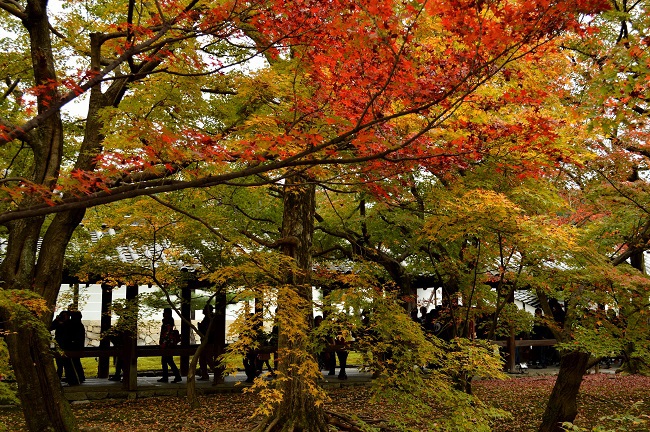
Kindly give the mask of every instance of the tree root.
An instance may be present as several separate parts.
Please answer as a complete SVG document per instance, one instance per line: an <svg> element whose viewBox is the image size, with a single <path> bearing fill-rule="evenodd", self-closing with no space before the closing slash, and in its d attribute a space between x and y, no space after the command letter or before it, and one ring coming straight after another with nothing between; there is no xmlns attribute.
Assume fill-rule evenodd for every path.
<svg viewBox="0 0 650 432"><path fill-rule="evenodd" d="M325 413L327 416L327 421L330 425L335 426L340 430L351 432L363 432L363 430L358 427L355 420L347 416L330 411L326 411Z"/></svg>
<svg viewBox="0 0 650 432"><path fill-rule="evenodd" d="M352 432L363 432L363 430L360 426L357 420L347 415L326 410L325 412L329 424L335 426L341 430ZM363 422L369 423L373 423L378 425L382 431L390 431L387 427L382 426L383 421L375 420L371 420L365 421Z"/></svg>
<svg viewBox="0 0 650 432"><path fill-rule="evenodd" d="M299 425L297 426L295 421L291 421L286 424L278 425L281 418L282 417L276 416L267 418L261 423L252 430L252 432L274 432L278 431L287 432L294 432L304 430ZM327 429L314 429L313 432L327 432ZM308 429L311 431L313 429Z"/></svg>
<svg viewBox="0 0 650 432"><path fill-rule="evenodd" d="M325 410L325 419L328 425L336 427L338 430L348 432L363 432L364 430L360 425L358 420L350 416L332 411ZM255 427L251 432L276 432L278 430L278 423L281 421L279 416L267 418ZM385 425L382 420L370 419L364 423L372 424L380 428L381 431L388 432L392 432L392 429ZM295 422L290 422L281 426L282 432L289 432L302 431L301 427L296 428ZM325 432L320 430L317 431L314 428L313 432Z"/></svg>
<svg viewBox="0 0 650 432"><path fill-rule="evenodd" d="M347 423L334 417L332 417L328 419L328 423L333 426L337 427L339 430L351 432L362 432L362 430L355 426L347 424Z"/></svg>
<svg viewBox="0 0 650 432"><path fill-rule="evenodd" d="M274 426L278 423L280 417L276 417L272 419L268 419L259 424L254 430L253 428L253 432L270 432ZM268 421L271 420L270 422Z"/></svg>

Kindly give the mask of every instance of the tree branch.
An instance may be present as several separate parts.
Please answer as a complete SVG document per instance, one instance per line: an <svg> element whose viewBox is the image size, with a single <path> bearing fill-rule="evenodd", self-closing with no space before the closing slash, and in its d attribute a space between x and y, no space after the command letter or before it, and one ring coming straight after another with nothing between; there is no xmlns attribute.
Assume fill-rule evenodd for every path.
<svg viewBox="0 0 650 432"><path fill-rule="evenodd" d="M27 19L27 15L23 8L20 5L20 4L12 0L4 0L0 2L0 8L12 15L23 21Z"/></svg>
<svg viewBox="0 0 650 432"><path fill-rule="evenodd" d="M176 19L164 24L161 28L154 36L147 40L128 49L121 55L98 73L93 76L89 76L87 81L61 97L58 101L51 104L50 108L29 120L22 125L6 132L0 135L0 145L5 144L24 135L28 132L38 127L53 115L57 113L62 107L90 89L98 85L102 82L103 78L135 55L148 50L171 30L175 20L179 18L194 7L199 0L191 0L180 15ZM7 4L6 3L0 3L0 7Z"/></svg>

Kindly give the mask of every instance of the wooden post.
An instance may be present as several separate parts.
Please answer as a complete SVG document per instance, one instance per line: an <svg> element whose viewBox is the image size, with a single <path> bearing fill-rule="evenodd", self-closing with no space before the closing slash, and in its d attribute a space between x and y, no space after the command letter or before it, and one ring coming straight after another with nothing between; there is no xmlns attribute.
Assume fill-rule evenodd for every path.
<svg viewBox="0 0 650 432"><path fill-rule="evenodd" d="M256 317L259 317L259 319L256 323L254 331L258 334L263 331L263 312L264 308L263 299L261 296L261 293L256 293L254 300L254 312Z"/></svg>
<svg viewBox="0 0 650 432"><path fill-rule="evenodd" d="M102 335L111 328L111 312L113 288L103 283L101 286L102 291L101 310L100 327ZM99 357L98 366L98 378L108 378L109 374L109 367L110 357L105 355ZM107 337L100 340L100 347L107 349L110 347L110 342Z"/></svg>
<svg viewBox="0 0 650 432"><path fill-rule="evenodd" d="M79 294L80 296L79 287L79 283L74 283L70 286L72 287L73 295L73 303L72 303L75 310L79 310Z"/></svg>
<svg viewBox="0 0 650 432"><path fill-rule="evenodd" d="M186 282L181 291L182 300L181 309L181 315L189 321L191 318L191 294L192 290L190 287L188 282ZM189 347L190 341L190 335L191 329L188 323L181 321L181 347ZM182 355L180 358L180 371L182 376L187 376L189 369L189 355Z"/></svg>
<svg viewBox="0 0 650 432"><path fill-rule="evenodd" d="M512 373L515 372L516 362L516 349L515 333L513 328L511 328L509 336L507 340L507 371Z"/></svg>
<svg viewBox="0 0 650 432"><path fill-rule="evenodd" d="M225 353L226 349L226 315L227 299L225 286L219 287L215 296L215 313L213 319L216 320L212 330L216 333L215 358L217 358ZM224 367L217 367L216 370L214 380L215 383L224 383Z"/></svg>
<svg viewBox="0 0 650 432"><path fill-rule="evenodd" d="M509 336L507 342L507 352L508 356L507 361L507 370L512 373L515 372L516 362L516 349L517 351L515 333L514 327L511 327ZM511 288L509 294L507 301L513 304L515 303L514 288Z"/></svg>
<svg viewBox="0 0 650 432"><path fill-rule="evenodd" d="M137 390L137 340L138 330L137 326L138 308L137 298L138 294L138 285L130 285L126 287L126 299L130 307L135 308L135 314L130 316L130 321L128 324L130 330L124 344L123 351L124 373L122 388L130 391Z"/></svg>

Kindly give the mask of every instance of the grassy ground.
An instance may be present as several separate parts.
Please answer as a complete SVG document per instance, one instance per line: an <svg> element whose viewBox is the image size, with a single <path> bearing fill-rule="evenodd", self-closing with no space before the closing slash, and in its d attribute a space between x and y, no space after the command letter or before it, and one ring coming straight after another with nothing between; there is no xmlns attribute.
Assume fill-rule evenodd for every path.
<svg viewBox="0 0 650 432"><path fill-rule="evenodd" d="M157 371L161 370L161 361L160 357L142 357L138 359L138 371L142 372L147 371ZM86 377L97 377L98 363L98 359L94 358L82 358L81 361ZM348 359L348 364L353 365L359 365L362 363L361 354L354 352L350 352ZM229 368L243 368L241 357L238 357L228 364ZM114 366L111 358L110 367L110 375L114 374ZM180 357L174 357L175 362L178 366L180 362Z"/></svg>
<svg viewBox="0 0 650 432"><path fill-rule="evenodd" d="M138 371L152 371L161 370L161 357L144 357L142 358L138 358ZM98 358L82 358L81 361L86 377L91 377L89 378L97 377L98 365ZM114 374L114 365L111 358L110 365L110 375ZM174 357L177 366L180 362L180 357Z"/></svg>
<svg viewBox="0 0 650 432"><path fill-rule="evenodd" d="M259 420L251 417L257 402L257 395L249 393L231 393L201 397L202 407L195 411L190 410L182 397L148 398L128 401L122 400L101 401L74 405L73 409L81 426L90 430L135 432L168 431L217 432L250 430ZM579 415L575 423L588 430L601 425L604 431L650 431L649 424L636 421L650 419L650 377L624 377L609 375L592 375L585 378L579 400ZM546 401L556 377L528 377L499 381L480 381L475 384L475 394L486 403L511 411L513 418L492 424L492 430L499 432L524 432L537 430ZM370 387L348 387L330 391L331 400L325 408L335 411L363 417L382 418L385 414L385 407L370 400ZM20 432L24 430L22 414L18 408L0 408L0 424L4 424L5 431Z"/></svg>

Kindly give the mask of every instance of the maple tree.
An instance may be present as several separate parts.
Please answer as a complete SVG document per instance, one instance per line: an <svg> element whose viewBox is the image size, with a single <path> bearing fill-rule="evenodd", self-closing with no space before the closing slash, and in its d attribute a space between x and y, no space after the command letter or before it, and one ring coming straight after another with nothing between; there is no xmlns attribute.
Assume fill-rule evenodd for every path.
<svg viewBox="0 0 650 432"><path fill-rule="evenodd" d="M542 158L529 152L513 153L520 159L509 163L505 159L488 166L483 158L477 164L487 165L493 177L484 176L468 180L468 172L477 172L476 168L463 168L461 176L452 180L448 173L443 179L464 196L456 202L441 203L439 194L434 200L420 200L436 203L435 211L445 216L431 224L430 232L445 246L455 239L475 239L464 245L483 246L473 251L464 248L468 266L456 274L467 277L500 263L499 267L491 272L504 287L514 289L518 283L527 288L536 288L548 315L552 316L547 297L562 297L570 311L566 323L548 319L562 345L563 358L561 372L540 430L558 430L562 422L572 420L576 414L575 398L585 369L596 359L621 352L638 367L646 356L647 327L645 323L647 304L647 280L624 269L611 269L630 258L640 266L638 253L646 249L645 184L637 173L645 169L642 135L645 110L635 99L629 112L619 113L619 102L610 100L611 93L604 92L605 103L604 116L596 120L623 139L608 137L612 144L596 142L592 148L583 145L595 138L580 127L581 118L560 107L559 103L568 100L566 90L574 90L570 75L551 78L547 88L558 86L556 103L546 109L564 112L552 121L555 140L574 146L549 148L546 144ZM349 242L353 246L346 256L373 260L389 251L396 242L368 231L364 198L359 205L361 217L341 216L343 227L338 233L328 227L323 230ZM504 175L500 186L493 173L509 171L522 176L547 176L541 182L524 181L518 186ZM566 190L565 178L554 184L545 182L563 171L588 194L578 199L577 189ZM401 224L387 218L389 211L379 208L387 225L398 228L401 235L409 235L409 225L417 227L412 221ZM495 187L529 207L527 212L504 197L486 190L486 186ZM595 305L607 306L618 312L617 325L602 311L594 310ZM604 76L616 76L621 72L620 58L613 56L611 68ZM642 99L639 85L625 81L617 84ZM403 194L395 193L392 199L395 207L408 203ZM414 250L395 246L399 257L411 257ZM567 68L566 58L561 54L556 56L557 68ZM471 291L493 304L489 291L481 294ZM635 65L640 52L633 47L625 47L632 51ZM573 215L569 222L557 217L558 213ZM604 75L589 78L597 87ZM579 199L585 200L576 213L573 207ZM598 155L594 164L592 155L586 153L595 148ZM493 134L487 142L491 145L500 142ZM573 122L557 122L563 116L574 118ZM474 184L481 189L467 192L466 186ZM630 76L636 78L637 66L631 66ZM586 223L589 228L580 232L575 228ZM613 126L613 111L617 113L617 126ZM630 358L630 347L637 347L637 352ZM629 104L631 99L623 96L621 104ZM533 101L533 109L540 110L539 101ZM503 129L503 123L492 120L491 127L497 124ZM488 240L492 231L499 241ZM378 250L363 248L374 243ZM589 102L580 107L586 111L590 109ZM623 243L619 233L628 234ZM327 246L341 252L341 246ZM556 266L570 266L571 272ZM467 123L462 131L473 130ZM579 179L576 172L587 172ZM449 257L449 249L440 256ZM622 200L631 205L621 207ZM479 258L486 260L479 266ZM610 256L611 263L603 259ZM453 184L460 181L468 184Z"/></svg>
<svg viewBox="0 0 650 432"><path fill-rule="evenodd" d="M139 196L221 184L253 185L285 180L283 235L299 242L283 241L283 252L299 264L287 276L287 295L307 300L313 211L313 188L307 168L322 165L351 166L377 179L386 163L417 159L444 161L446 157L476 153L475 142L460 139L442 143L432 131L441 126L477 89L511 63L543 46L561 31L577 29L576 13L596 11L606 5L599 1L561 2L381 2L249 2L136 4L132 2L110 5L69 3L56 21L44 1L0 2L3 17L18 34L16 48L3 53L3 59L24 59L22 69L7 68L0 139L5 157L7 175L2 184L3 210L0 221L7 229L8 247L1 269L4 291L36 292L52 310L58 292L66 247L86 208ZM74 430L76 426L63 401L46 342L33 329L49 321L52 313L43 313L30 327L10 318L23 306L2 301L1 314L10 325L9 347L12 358L34 358L15 369L30 429ZM299 403L305 384L294 381L265 430L324 429L322 422L308 423L305 405ZM88 110L82 131L63 119L61 107L88 91ZM264 54L269 66L247 73L236 67ZM79 57L80 72L69 74L63 58L67 52ZM290 351L295 340L280 334L281 347ZM20 339L38 347L28 353L20 351ZM295 312L307 326L305 308Z"/></svg>
<svg viewBox="0 0 650 432"><path fill-rule="evenodd" d="M566 103L586 118L583 122L587 134L582 135L585 146L592 154L583 164L563 166L566 196L574 209L563 223L570 223L580 230L581 242L595 254L575 265L587 270L569 272L553 281L552 294L564 299L567 309L566 321L556 323L556 338L566 342L559 376L548 403L540 431L558 430L563 419L570 421L576 415L576 398L585 369L600 357L618 354L626 359L625 368L638 372L647 357L647 284L643 254L647 247L647 186L643 173L647 165L645 150L646 125L645 79L647 72L644 49L646 42L648 2L611 1L612 9L595 17L588 32L568 39L562 43L573 64L568 73L573 79L572 94ZM638 271L629 271L627 261Z"/></svg>

